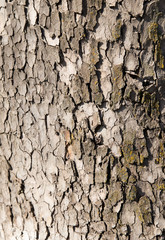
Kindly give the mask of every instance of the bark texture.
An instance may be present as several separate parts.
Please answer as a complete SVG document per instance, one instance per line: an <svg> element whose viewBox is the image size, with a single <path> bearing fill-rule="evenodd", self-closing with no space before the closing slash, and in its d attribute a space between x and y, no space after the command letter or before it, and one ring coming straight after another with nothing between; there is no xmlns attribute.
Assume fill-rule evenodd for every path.
<svg viewBox="0 0 165 240"><path fill-rule="evenodd" d="M0 0L0 154L0 240L141 240L165 240L165 234L165 84L164 58L165 54L165 5L164 0L152 1L146 0L14 0Z"/></svg>

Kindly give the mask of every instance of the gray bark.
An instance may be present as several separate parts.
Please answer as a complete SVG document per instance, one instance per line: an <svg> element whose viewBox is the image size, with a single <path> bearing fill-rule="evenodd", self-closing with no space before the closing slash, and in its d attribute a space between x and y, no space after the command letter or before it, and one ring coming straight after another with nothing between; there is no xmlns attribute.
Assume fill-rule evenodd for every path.
<svg viewBox="0 0 165 240"><path fill-rule="evenodd" d="M165 240L165 105L165 73L164 69L165 43L165 7L164 0L153 1L145 0L15 0L11 1L0 0L0 160L0 239L5 240L113 240Z"/></svg>

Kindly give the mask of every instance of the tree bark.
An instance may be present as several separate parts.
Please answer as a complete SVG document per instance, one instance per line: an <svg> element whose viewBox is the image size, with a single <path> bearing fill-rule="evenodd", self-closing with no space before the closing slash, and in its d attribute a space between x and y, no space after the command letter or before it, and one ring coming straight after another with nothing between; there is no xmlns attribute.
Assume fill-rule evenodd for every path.
<svg viewBox="0 0 165 240"><path fill-rule="evenodd" d="M164 61L165 51L165 7L164 0L153 1L145 0L12 0L8 1L0 0L0 133L0 239L5 240L121 240L165 240L165 234L165 81Z"/></svg>

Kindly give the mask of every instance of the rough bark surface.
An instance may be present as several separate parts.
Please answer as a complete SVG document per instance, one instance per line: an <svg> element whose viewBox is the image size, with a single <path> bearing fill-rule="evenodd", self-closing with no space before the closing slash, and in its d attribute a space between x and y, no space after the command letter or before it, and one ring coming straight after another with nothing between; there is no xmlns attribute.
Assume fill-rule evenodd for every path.
<svg viewBox="0 0 165 240"><path fill-rule="evenodd" d="M14 0L0 0L0 154L0 240L7 240L150 240L165 240L165 234L165 90L165 76L164 67L165 45L165 5L164 0L155 1L139 0Z"/></svg>

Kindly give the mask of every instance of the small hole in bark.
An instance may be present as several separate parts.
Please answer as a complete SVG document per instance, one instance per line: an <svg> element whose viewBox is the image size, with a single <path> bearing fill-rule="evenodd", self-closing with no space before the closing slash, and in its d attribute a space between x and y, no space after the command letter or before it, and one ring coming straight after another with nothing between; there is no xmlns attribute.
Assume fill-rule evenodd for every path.
<svg viewBox="0 0 165 240"><path fill-rule="evenodd" d="M55 35L54 33L52 36L53 41L54 40L56 36Z"/></svg>

